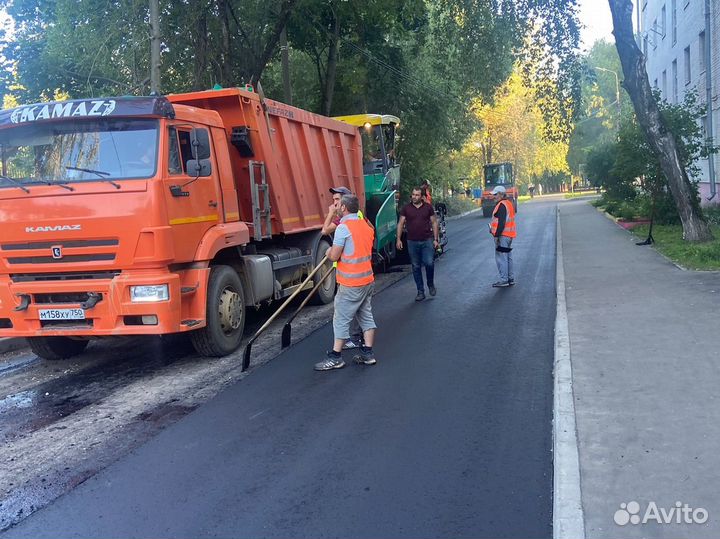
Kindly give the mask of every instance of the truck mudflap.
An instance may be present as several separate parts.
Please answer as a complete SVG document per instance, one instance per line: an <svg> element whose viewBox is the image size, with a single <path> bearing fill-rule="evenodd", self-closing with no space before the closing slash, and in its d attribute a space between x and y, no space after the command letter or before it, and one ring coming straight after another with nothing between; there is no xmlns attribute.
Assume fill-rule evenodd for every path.
<svg viewBox="0 0 720 539"><path fill-rule="evenodd" d="M148 270L120 272L116 274L46 274L1 276L0 281L0 337L75 336L91 337L95 336L159 334L176 333L199 328L205 325L205 299L209 268L198 268L174 272Z"/></svg>

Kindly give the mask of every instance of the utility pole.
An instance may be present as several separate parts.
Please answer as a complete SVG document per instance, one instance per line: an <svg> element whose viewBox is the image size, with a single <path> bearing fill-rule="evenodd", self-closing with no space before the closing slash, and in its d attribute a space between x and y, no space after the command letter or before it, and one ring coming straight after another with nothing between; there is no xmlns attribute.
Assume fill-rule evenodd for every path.
<svg viewBox="0 0 720 539"><path fill-rule="evenodd" d="M616 84L616 98L615 103L617 107L617 125L619 130L621 115L620 87L618 74L616 71L600 67L592 67L597 70L611 73L614 75Z"/></svg>
<svg viewBox="0 0 720 539"><path fill-rule="evenodd" d="M292 94L290 77L289 66L289 51L287 39L287 31L286 26L284 26L280 36L281 61L282 67L282 73L284 92L284 98L286 104L292 105Z"/></svg>
<svg viewBox="0 0 720 539"><path fill-rule="evenodd" d="M712 66L711 43L711 23L710 0L705 0L705 51L703 51L705 58L706 86L706 100L707 112L706 131L706 144L709 149L713 146L714 142L712 95ZM715 158L713 153L709 153L708 158L710 190L710 195L708 200L712 200L716 195L715 169L714 164Z"/></svg>
<svg viewBox="0 0 720 539"><path fill-rule="evenodd" d="M161 50L160 35L159 12L159 0L149 0L149 8L151 31L150 81L150 86L151 94L160 94L160 60Z"/></svg>

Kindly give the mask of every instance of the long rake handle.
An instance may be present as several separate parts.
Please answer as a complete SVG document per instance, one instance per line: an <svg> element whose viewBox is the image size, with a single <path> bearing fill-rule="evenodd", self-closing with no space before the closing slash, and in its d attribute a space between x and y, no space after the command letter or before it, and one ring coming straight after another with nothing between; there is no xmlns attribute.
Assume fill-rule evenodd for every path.
<svg viewBox="0 0 720 539"><path fill-rule="evenodd" d="M286 323L291 323L299 313L307 304L312 297L329 275L333 272L335 268L333 267L328 270L321 278L296 310L291 316Z"/></svg>
<svg viewBox="0 0 720 539"><path fill-rule="evenodd" d="M242 368L243 371L247 369L249 361L249 354L247 353L253 343L263 331L267 329L270 325L288 305L304 288L304 287L327 261L327 255L325 255L318 265L313 269L307 277L298 287L293 294L286 299L286 300L274 314L261 326L250 340L246 346L246 352Z"/></svg>

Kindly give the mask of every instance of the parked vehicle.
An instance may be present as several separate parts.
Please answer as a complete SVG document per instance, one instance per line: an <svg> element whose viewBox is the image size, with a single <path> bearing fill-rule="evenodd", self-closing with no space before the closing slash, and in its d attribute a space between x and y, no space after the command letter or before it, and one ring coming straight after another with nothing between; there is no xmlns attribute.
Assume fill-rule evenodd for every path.
<svg viewBox="0 0 720 539"><path fill-rule="evenodd" d="M505 187L508 199L512 201L513 207L517 213L518 195L518 191L515 182L512 163L506 162L501 163L489 164L484 166L484 186L481 204L484 217L489 217L495 206L495 202L491 191L498 185Z"/></svg>
<svg viewBox="0 0 720 539"><path fill-rule="evenodd" d="M391 115L365 114L336 117L336 119L357 127L362 138L364 183L366 200L366 216L375 228L375 246L376 262L388 266L396 257L396 228L397 224L400 181L400 166L395 157L395 140L396 130L400 123L399 118Z"/></svg>
<svg viewBox="0 0 720 539"><path fill-rule="evenodd" d="M331 241L320 233L332 185L348 185L365 205L362 137L357 127L261 97L249 87L197 92L159 97L119 97L36 104L0 112L0 223L0 337L27 337L34 352L45 359L63 359L82 352L92 337L189 332L195 348L202 355L223 356L239 347L247 309L289 296L322 258ZM331 301L335 290L334 277L325 280L317 295L323 303Z"/></svg>

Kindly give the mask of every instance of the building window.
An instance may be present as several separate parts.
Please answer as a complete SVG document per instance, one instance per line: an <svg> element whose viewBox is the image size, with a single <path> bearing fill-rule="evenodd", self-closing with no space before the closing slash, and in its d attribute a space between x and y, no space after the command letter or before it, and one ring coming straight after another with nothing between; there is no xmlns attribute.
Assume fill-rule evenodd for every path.
<svg viewBox="0 0 720 539"><path fill-rule="evenodd" d="M705 64L705 57L706 59L705 49L706 45L705 40L705 33L703 30L699 35L699 49L698 51L699 55L698 60L699 58L699 64L700 72L704 72L706 67Z"/></svg>
<svg viewBox="0 0 720 539"><path fill-rule="evenodd" d="M662 94L663 98L667 100L667 75L666 70L663 70L661 79L662 81Z"/></svg>
<svg viewBox="0 0 720 539"><path fill-rule="evenodd" d="M672 69L671 73L672 79L672 103L678 103L678 79L677 62L676 58L672 63Z"/></svg>
<svg viewBox="0 0 720 539"><path fill-rule="evenodd" d="M690 47L686 47L684 50L685 72L685 83L688 84L691 82L691 65L690 61L691 61Z"/></svg>
<svg viewBox="0 0 720 539"><path fill-rule="evenodd" d="M643 39L643 51L645 56L647 56L648 52L648 37L646 34Z"/></svg>
<svg viewBox="0 0 720 539"><path fill-rule="evenodd" d="M661 9L661 28L662 38L664 39L666 35L666 7L664 4Z"/></svg>
<svg viewBox="0 0 720 539"><path fill-rule="evenodd" d="M677 0L671 0L671 23L672 45L675 45L677 41Z"/></svg>
<svg viewBox="0 0 720 539"><path fill-rule="evenodd" d="M658 25L657 20L656 18L653 22L652 30L653 32L653 37L652 41L653 49L657 49L657 43L658 39L657 37L659 33L658 30Z"/></svg>

